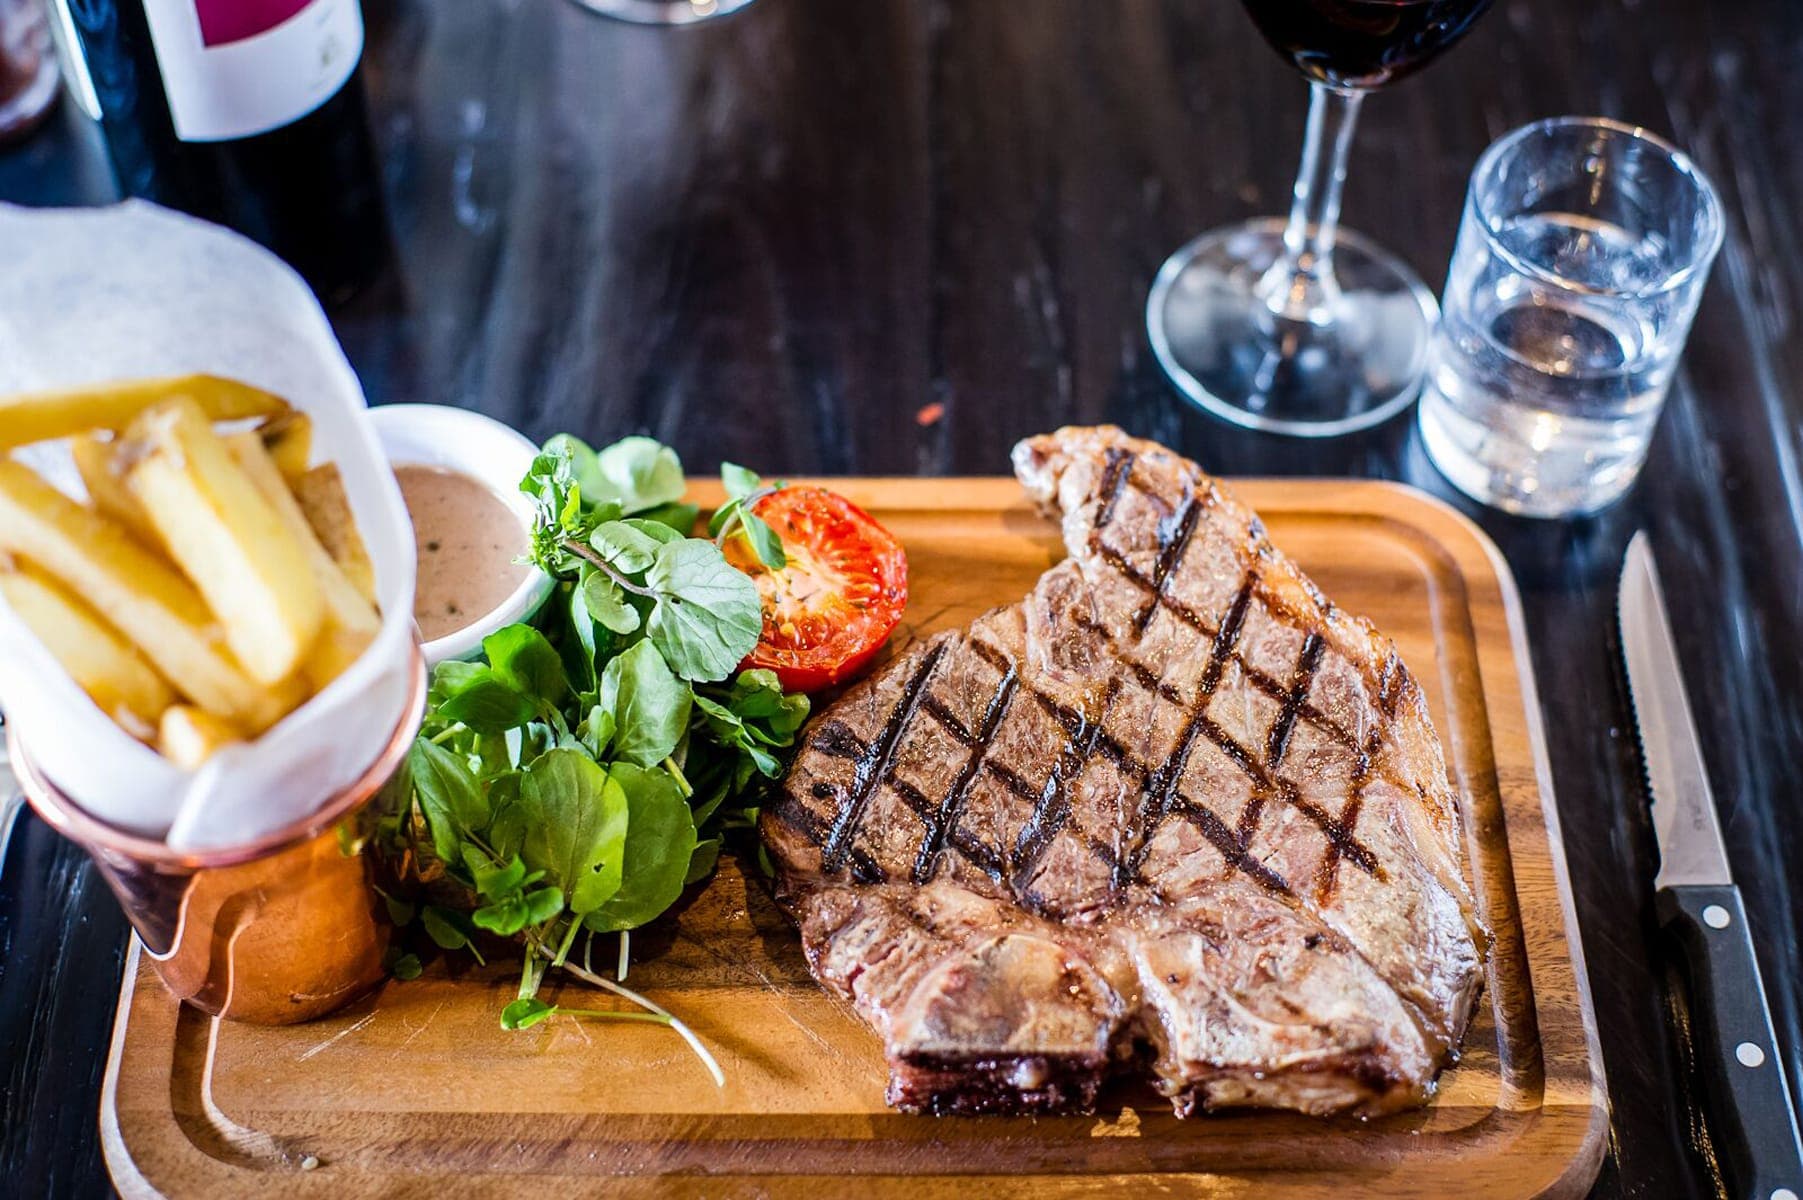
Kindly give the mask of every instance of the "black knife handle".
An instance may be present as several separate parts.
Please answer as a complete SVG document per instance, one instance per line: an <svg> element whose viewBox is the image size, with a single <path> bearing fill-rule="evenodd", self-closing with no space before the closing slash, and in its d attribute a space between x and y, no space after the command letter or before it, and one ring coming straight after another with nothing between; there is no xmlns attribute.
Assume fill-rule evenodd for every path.
<svg viewBox="0 0 1803 1200"><path fill-rule="evenodd" d="M1657 901L1661 923L1681 946L1690 986L1697 1068L1707 1083L1720 1144L1736 1194L1754 1200L1803 1195L1803 1150L1739 889L1731 885L1681 885L1659 890Z"/></svg>

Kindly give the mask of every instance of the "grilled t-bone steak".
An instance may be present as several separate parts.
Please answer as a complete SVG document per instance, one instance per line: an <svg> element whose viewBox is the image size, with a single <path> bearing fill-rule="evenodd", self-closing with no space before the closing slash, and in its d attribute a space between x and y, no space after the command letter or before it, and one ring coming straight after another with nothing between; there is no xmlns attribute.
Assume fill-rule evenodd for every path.
<svg viewBox="0 0 1803 1200"><path fill-rule="evenodd" d="M1178 1113L1240 1104L1371 1115L1423 1102L1462 1034L1480 981L1486 934L1463 876L1459 811L1420 689L1387 640L1365 621L1339 611L1268 541L1256 516L1189 460L1106 427L1065 429L1016 446L1014 469L1031 496L1061 516L1069 554L1021 601L919 644L819 714L761 830L778 869L777 897L799 923L811 970L882 1035L891 1071L888 1102L909 1112L1084 1112L1106 1075L1147 1061Z"/></svg>

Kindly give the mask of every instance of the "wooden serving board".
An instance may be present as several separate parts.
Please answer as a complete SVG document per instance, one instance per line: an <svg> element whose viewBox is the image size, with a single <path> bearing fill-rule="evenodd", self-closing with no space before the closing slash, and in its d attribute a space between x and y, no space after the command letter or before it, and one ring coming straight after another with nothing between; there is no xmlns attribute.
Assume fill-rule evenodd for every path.
<svg viewBox="0 0 1803 1200"><path fill-rule="evenodd" d="M1607 1124L1603 1081L1517 600L1505 566L1483 534L1450 510L1408 489L1370 482L1245 481L1235 489L1263 514L1272 535L1341 606L1370 617L1393 638L1427 694L1463 804L1474 882L1497 943L1463 1058L1426 1109L1367 1123L1261 1112L1178 1120L1148 1088L1121 1084L1094 1118L929 1118L892 1113L883 1105L885 1070L877 1038L810 980L794 932L760 885L728 863L680 914L636 936L629 983L683 1016L718 1055L729 1082L718 1090L678 1038L660 1027L554 1020L527 1032L502 1032L496 1017L517 986L517 966L449 975L441 964L313 1024L272 1029L215 1022L174 1002L135 952L122 993L100 1117L112 1177L125 1195L342 1197L524 1194L906 1196L1170 1193L1209 1196L1571 1196L1585 1192L1601 1162ZM989 607L1019 598L1063 552L1054 525L1032 511L1011 479L834 481L905 542L914 596L898 641L964 623ZM567 987L563 999L594 1004Z"/></svg>

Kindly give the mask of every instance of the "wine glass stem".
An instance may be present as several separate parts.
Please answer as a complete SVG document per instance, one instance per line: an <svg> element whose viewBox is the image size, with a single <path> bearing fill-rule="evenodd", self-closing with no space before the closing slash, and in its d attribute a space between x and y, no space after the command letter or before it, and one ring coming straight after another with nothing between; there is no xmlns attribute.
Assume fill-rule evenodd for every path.
<svg viewBox="0 0 1803 1200"><path fill-rule="evenodd" d="M1284 234L1284 255L1263 277L1258 288L1274 315L1284 319L1320 323L1328 320L1339 291L1334 277L1332 255L1349 152L1363 95L1362 91L1334 89L1318 82L1311 84L1311 100L1301 164L1294 184L1292 204Z"/></svg>

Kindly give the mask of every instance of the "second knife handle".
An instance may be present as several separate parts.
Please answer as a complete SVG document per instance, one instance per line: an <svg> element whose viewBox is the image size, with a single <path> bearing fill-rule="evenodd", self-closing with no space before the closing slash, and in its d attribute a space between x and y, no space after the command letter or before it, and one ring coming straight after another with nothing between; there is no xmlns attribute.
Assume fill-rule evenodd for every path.
<svg viewBox="0 0 1803 1200"><path fill-rule="evenodd" d="M1715 1122L1737 1194L1756 1200L1803 1196L1803 1150L1739 889L1731 885L1681 885L1660 890L1657 897L1661 923L1681 945L1689 979L1697 1068L1707 1081Z"/></svg>

